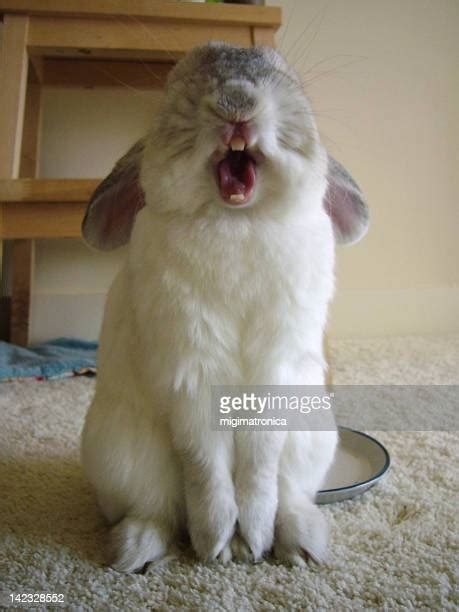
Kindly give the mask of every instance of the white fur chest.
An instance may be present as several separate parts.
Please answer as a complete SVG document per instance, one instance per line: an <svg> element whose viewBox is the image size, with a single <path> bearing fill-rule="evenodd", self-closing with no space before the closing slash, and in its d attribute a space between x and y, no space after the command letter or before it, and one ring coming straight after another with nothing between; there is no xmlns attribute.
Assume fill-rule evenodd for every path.
<svg viewBox="0 0 459 612"><path fill-rule="evenodd" d="M230 211L191 219L158 216L146 209L140 213L134 231L128 266L136 321L144 347L151 376L168 386L194 388L201 382L237 384L251 381L260 369L260 364L270 352L276 353L278 359L293 358L300 352L308 349L321 350L315 339L321 337L328 302L333 290L333 240L330 222L326 214L317 214L308 219L298 216L287 221L275 221L252 214L236 215Z"/></svg>

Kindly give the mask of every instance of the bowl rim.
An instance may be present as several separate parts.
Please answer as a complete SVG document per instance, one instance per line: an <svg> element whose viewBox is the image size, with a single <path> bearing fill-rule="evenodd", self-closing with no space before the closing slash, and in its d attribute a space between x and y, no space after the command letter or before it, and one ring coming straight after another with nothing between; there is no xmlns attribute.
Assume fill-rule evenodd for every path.
<svg viewBox="0 0 459 612"><path fill-rule="evenodd" d="M332 493L342 491L349 491L374 483L382 477L387 472L391 465L391 461L389 453L382 443L372 436L363 432L348 427L338 426L338 431L348 431L364 437L370 440L378 446L382 450L385 460L383 467L373 476L367 480L350 485L335 488L325 489L318 490L318 494Z"/></svg>

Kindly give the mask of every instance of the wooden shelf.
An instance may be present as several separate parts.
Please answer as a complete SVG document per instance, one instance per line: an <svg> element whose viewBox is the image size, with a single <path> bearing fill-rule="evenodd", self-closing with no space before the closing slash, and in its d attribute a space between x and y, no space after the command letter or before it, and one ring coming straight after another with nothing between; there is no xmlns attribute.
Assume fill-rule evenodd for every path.
<svg viewBox="0 0 459 612"><path fill-rule="evenodd" d="M134 60L168 62L175 62L194 47L212 39L224 40L230 43L248 46L255 44L272 44L273 34L281 24L281 9L277 7L266 7L242 5L180 3L146 0L63 0L0 0L0 14L6 17L26 15L29 20L27 34L27 49L30 57L57 57L64 58Z"/></svg>
<svg viewBox="0 0 459 612"><path fill-rule="evenodd" d="M277 29L281 23L281 7L275 7L223 4L207 4L168 2L153 0L17 0L0 0L0 15L9 13L51 17L56 16L65 17L127 17L131 19L155 19L155 21L185 21L189 23L218 24L218 23L264 27Z"/></svg>
<svg viewBox="0 0 459 612"><path fill-rule="evenodd" d="M196 46L203 44L206 40L213 39L224 40L232 44L252 46L255 31L262 30L272 34L273 30L269 28L246 25L242 26L222 21L215 23L209 33L209 23L194 22L190 25L187 21L160 22L156 20L148 21L133 20L127 17L90 19L83 17L66 17L33 17L29 23L28 40L28 51L31 56L50 57L77 57L81 58L146 60L167 61L175 62Z"/></svg>
<svg viewBox="0 0 459 612"><path fill-rule="evenodd" d="M81 237L81 223L89 200L101 179L14 179L12 180L0 180L0 239L34 239L76 237Z"/></svg>
<svg viewBox="0 0 459 612"><path fill-rule="evenodd" d="M41 202L45 201L52 202L87 202L92 193L99 183L101 179L44 179L27 178L23 179L6 179L0 180L0 204L11 204L21 202Z"/></svg>

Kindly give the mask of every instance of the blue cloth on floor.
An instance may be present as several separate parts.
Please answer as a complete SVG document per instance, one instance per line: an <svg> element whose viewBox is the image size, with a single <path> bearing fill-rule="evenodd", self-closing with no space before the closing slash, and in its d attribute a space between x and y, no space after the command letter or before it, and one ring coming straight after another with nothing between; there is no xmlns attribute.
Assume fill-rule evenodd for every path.
<svg viewBox="0 0 459 612"><path fill-rule="evenodd" d="M71 338L64 337L31 347L26 348L0 341L0 381L30 377L37 378L60 378L88 371L95 372L97 343Z"/></svg>

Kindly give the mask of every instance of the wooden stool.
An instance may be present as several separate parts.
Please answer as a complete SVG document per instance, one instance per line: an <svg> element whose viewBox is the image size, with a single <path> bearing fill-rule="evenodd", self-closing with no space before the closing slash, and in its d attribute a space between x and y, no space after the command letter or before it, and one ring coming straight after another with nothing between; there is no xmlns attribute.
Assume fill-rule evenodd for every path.
<svg viewBox="0 0 459 612"><path fill-rule="evenodd" d="M12 241L4 252L3 296L9 291L7 277L11 276L10 341L22 345L28 345L31 301L34 271L34 239L47 238L79 237L81 221L88 199L99 181L89 180L36 180L40 134L41 96L42 87L48 85L75 86L111 86L122 83L138 88L161 88L173 63L195 46L216 39L248 47L257 44L274 45L274 34L281 22L281 8L237 5L177 3L148 0L0 0L0 13L3 17L3 42L0 60L0 241Z"/></svg>

